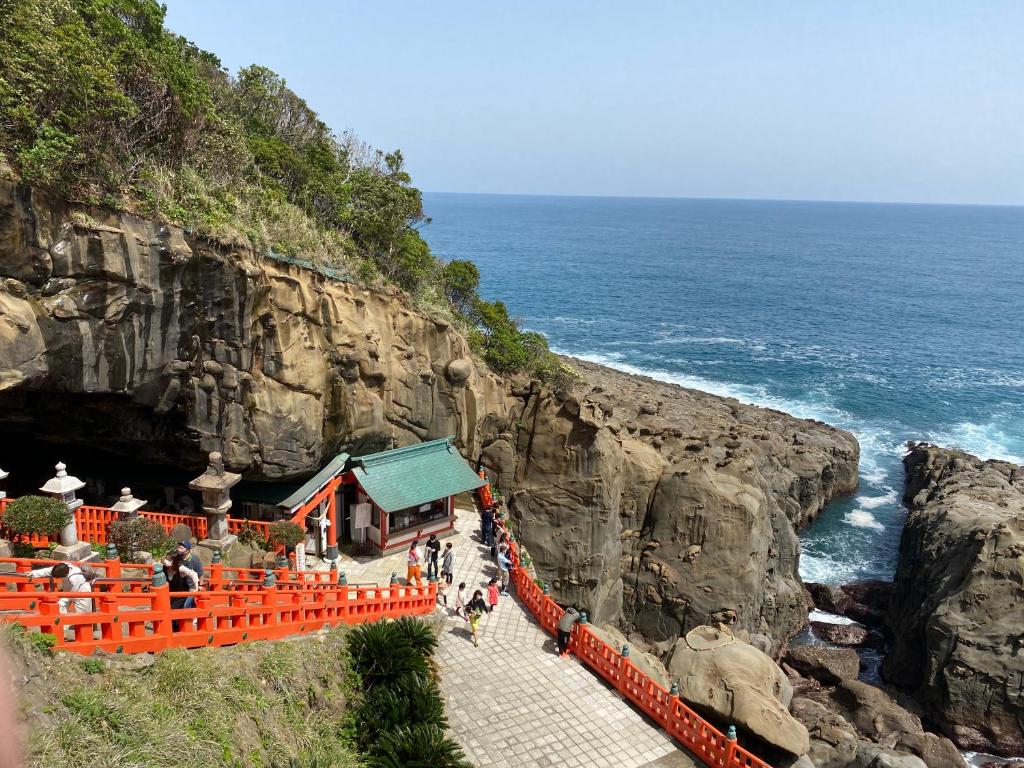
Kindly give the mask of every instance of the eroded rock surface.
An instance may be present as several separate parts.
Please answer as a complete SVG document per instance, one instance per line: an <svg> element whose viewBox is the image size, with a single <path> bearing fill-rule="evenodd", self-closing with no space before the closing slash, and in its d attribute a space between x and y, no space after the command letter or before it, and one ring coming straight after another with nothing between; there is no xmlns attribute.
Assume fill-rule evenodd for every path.
<svg viewBox="0 0 1024 768"><path fill-rule="evenodd" d="M486 414L505 414L505 384L473 364L466 341L451 327L408 308L399 295L366 290L287 263L258 256L249 249L208 242L175 227L103 210L75 210L30 189L0 181L0 427L30 429L39 439L79 439L149 461L199 467L210 450L222 451L227 466L252 478L290 478L311 473L339 449L374 450L453 434L469 456L477 452Z"/></svg>
<svg viewBox="0 0 1024 768"><path fill-rule="evenodd" d="M901 539L899 560L888 617L893 645L882 666L885 678L911 691L930 717L962 748L1013 755L1024 754L1024 468L1002 461L983 461L962 452L919 444L904 458L907 480L905 500L910 510Z"/></svg>
<svg viewBox="0 0 1024 768"><path fill-rule="evenodd" d="M854 490L857 480L858 445L851 435L821 423L796 419L786 414L573 360L584 379L564 401L546 394L519 393L526 405L518 425L485 448L484 458L511 497L511 511L542 578L550 582L557 599L587 605L595 619L637 629L651 641L671 640L701 624L724 623L741 632L755 645L772 654L806 622L807 600L798 576L799 546L796 531L837 495Z"/></svg>

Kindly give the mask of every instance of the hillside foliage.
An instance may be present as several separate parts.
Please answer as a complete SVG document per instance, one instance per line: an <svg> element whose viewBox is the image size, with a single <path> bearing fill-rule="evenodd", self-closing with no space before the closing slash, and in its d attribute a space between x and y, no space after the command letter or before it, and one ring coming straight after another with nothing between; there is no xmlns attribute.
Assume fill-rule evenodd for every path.
<svg viewBox="0 0 1024 768"><path fill-rule="evenodd" d="M126 210L182 225L210 238L248 243L255 248L312 261L367 284L393 284L408 292L422 307L451 317L468 331L476 329L477 349L498 372L529 371L542 376L554 365L541 338L521 333L502 305L485 302L476 294L480 275L470 262L439 263L417 229L427 221L420 191L413 186L401 152L376 150L349 133L336 135L279 74L255 64L232 76L215 56L164 27L165 8L153 0L0 0L0 150L10 173L23 182L86 204Z"/></svg>

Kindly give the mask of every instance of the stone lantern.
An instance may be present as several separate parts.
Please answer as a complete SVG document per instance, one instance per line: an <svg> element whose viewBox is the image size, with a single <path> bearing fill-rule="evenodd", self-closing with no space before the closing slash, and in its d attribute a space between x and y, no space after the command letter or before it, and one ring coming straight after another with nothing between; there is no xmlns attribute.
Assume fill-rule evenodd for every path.
<svg viewBox="0 0 1024 768"><path fill-rule="evenodd" d="M130 488L126 487L121 489L121 495L119 501L109 508L118 514L118 519L123 520L131 520L138 517L138 510L147 503L146 500L137 499L133 497Z"/></svg>
<svg viewBox="0 0 1024 768"><path fill-rule="evenodd" d="M198 543L202 546L214 550L225 549L238 538L228 532L227 513L232 504L229 494L231 488L241 480L240 474L227 472L224 467L223 459L219 452L210 452L207 470L188 484L191 489L201 491L203 498L203 511L207 517L207 537Z"/></svg>
<svg viewBox="0 0 1024 768"><path fill-rule="evenodd" d="M45 483L39 490L63 503L72 514L70 522L60 533L60 544L52 552L53 559L74 561L90 559L93 554L89 543L79 542L74 512L84 503L77 497L76 492L85 486L85 483L76 477L68 475L65 464L61 462L55 465L56 475Z"/></svg>
<svg viewBox="0 0 1024 768"><path fill-rule="evenodd" d="M0 481L4 480L8 477L9 473L0 468ZM0 499L6 498L6 493L4 489L0 488Z"/></svg>

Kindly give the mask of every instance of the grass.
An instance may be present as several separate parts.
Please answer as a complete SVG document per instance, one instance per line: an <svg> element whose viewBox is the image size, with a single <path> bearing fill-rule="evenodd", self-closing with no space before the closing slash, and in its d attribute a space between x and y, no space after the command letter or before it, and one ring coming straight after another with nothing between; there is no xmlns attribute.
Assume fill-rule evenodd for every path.
<svg viewBox="0 0 1024 768"><path fill-rule="evenodd" d="M178 762L213 767L345 768L358 765L350 704L359 686L349 666L344 630L277 643L254 643L227 649L171 650L156 656L150 667L139 663L139 657L81 659L67 655L42 656L25 633L5 631L15 665L36 671L22 689L22 703L31 727L26 768L84 764L94 768L134 768Z"/></svg>

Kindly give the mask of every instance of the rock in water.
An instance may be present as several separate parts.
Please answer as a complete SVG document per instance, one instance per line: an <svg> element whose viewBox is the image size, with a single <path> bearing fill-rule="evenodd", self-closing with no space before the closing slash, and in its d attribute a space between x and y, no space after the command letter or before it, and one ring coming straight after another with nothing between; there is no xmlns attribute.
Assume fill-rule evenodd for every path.
<svg viewBox="0 0 1024 768"><path fill-rule="evenodd" d="M905 500L910 509L900 544L900 553L888 617L893 642L882 668L884 678L912 691L927 713L963 749L1012 755L1024 754L1024 500L1024 467L1000 461L983 461L961 452L919 443L904 460L907 476Z"/></svg>
<svg viewBox="0 0 1024 768"><path fill-rule="evenodd" d="M815 634L822 640L836 645L849 646L862 646L868 643L869 635L868 630L861 624L843 624L813 621L811 625Z"/></svg>
<svg viewBox="0 0 1024 768"><path fill-rule="evenodd" d="M859 673L860 663L856 652L847 648L840 649L823 647L819 645L805 645L790 648L785 658L786 663L802 675L812 677L826 684L834 684L844 680L856 679Z"/></svg>
<svg viewBox="0 0 1024 768"><path fill-rule="evenodd" d="M791 716L787 708L792 698L792 687L780 668L767 655L727 633L707 625L693 630L676 643L668 663L669 673L679 682L681 698L697 707L711 712L724 722L734 723L767 742L796 756L807 752L809 746L807 729Z"/></svg>

